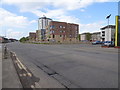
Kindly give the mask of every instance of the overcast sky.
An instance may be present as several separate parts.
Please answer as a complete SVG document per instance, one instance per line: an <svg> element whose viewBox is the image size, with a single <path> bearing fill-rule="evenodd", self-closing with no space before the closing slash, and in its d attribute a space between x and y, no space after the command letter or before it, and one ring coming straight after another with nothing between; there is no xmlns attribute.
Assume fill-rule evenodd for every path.
<svg viewBox="0 0 120 90"><path fill-rule="evenodd" d="M0 36L5 36L5 33L8 38L14 38L18 39L24 36L28 36L29 32L35 32L38 28L38 18L43 16L44 15L49 18L54 19L52 20L66 22L79 24L79 33L90 32L96 32L100 31L100 28L106 25L107 25L107 23L106 16L110 14L111 14L110 20L110 24L115 25L115 16L118 15L118 1L120 0L0 0L1 7L0 8L0 28L1 28L0 32Z"/></svg>

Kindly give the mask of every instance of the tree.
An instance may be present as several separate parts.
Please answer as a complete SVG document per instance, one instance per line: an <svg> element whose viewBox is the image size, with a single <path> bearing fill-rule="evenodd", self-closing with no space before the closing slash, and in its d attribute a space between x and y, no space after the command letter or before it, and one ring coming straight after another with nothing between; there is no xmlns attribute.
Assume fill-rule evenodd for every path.
<svg viewBox="0 0 120 90"><path fill-rule="evenodd" d="M91 39L91 33L86 33L86 40L90 41Z"/></svg>
<svg viewBox="0 0 120 90"><path fill-rule="evenodd" d="M23 42L28 41L30 39L27 37L23 37L18 41Z"/></svg>

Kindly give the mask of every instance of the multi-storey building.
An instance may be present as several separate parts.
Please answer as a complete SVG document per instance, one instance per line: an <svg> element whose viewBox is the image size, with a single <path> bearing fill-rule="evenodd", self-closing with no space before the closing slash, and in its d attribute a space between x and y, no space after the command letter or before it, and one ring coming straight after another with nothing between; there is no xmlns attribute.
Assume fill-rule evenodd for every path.
<svg viewBox="0 0 120 90"><path fill-rule="evenodd" d="M101 32L93 32L95 33L91 33L91 40L94 41L101 41Z"/></svg>
<svg viewBox="0 0 120 90"><path fill-rule="evenodd" d="M81 35L80 33L80 40L83 41L87 40L86 37L86 33L82 33Z"/></svg>
<svg viewBox="0 0 120 90"><path fill-rule="evenodd" d="M32 41L36 41L36 33L34 32L30 32L29 35L29 40Z"/></svg>
<svg viewBox="0 0 120 90"><path fill-rule="evenodd" d="M80 34L80 37L81 41L90 41L91 40L91 36L92 34L88 32Z"/></svg>
<svg viewBox="0 0 120 90"><path fill-rule="evenodd" d="M46 31L46 26L50 25L48 24L53 20L49 18L48 18L44 16L44 17L39 18L38 23L38 30L40 30L39 34L40 34L39 40L45 40L46 39L45 35Z"/></svg>
<svg viewBox="0 0 120 90"><path fill-rule="evenodd" d="M41 39L40 40L41 36L41 30L36 30L36 41L40 41Z"/></svg>
<svg viewBox="0 0 120 90"><path fill-rule="evenodd" d="M114 41L115 37L115 25L109 25L107 26L106 26L102 28L101 29L101 37L102 41Z"/></svg>
<svg viewBox="0 0 120 90"><path fill-rule="evenodd" d="M79 27L79 25L77 24L68 23L64 22L52 21L50 23L46 28L47 29L46 32L47 39L49 42L49 40L57 42L74 42L78 41Z"/></svg>

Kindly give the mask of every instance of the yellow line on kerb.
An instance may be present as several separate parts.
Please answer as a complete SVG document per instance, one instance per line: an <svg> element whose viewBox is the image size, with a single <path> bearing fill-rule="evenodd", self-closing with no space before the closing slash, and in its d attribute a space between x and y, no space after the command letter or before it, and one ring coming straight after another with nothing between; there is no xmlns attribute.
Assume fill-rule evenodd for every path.
<svg viewBox="0 0 120 90"><path fill-rule="evenodd" d="M118 16L116 16L116 26L115 39L115 46L118 46Z"/></svg>

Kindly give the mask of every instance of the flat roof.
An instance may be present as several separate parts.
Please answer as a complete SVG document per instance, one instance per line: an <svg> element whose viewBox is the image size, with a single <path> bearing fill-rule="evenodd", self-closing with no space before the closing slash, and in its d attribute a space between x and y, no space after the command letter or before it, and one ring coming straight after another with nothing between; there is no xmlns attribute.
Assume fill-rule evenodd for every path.
<svg viewBox="0 0 120 90"><path fill-rule="evenodd" d="M110 28L115 28L115 25L108 25L102 28L99 29L103 30L109 27Z"/></svg>
<svg viewBox="0 0 120 90"><path fill-rule="evenodd" d="M53 22L62 23L71 24L75 25L79 25L80 24L70 23L65 22L55 21L50 21Z"/></svg>
<svg viewBox="0 0 120 90"><path fill-rule="evenodd" d="M42 17L38 19L46 19L53 20L51 19L46 17Z"/></svg>

